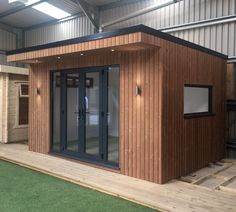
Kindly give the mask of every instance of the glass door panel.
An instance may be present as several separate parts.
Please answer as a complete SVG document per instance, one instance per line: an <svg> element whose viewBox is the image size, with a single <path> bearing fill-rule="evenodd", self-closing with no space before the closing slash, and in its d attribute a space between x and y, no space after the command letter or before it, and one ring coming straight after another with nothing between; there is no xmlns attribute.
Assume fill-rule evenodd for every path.
<svg viewBox="0 0 236 212"><path fill-rule="evenodd" d="M119 160L119 108L119 95L120 97L119 90L119 67L112 67L108 69L107 78L107 85L108 83L107 92L107 146L107 152L108 158L107 156L108 161L114 162L118 164Z"/></svg>
<svg viewBox="0 0 236 212"><path fill-rule="evenodd" d="M80 117L79 108L79 77L78 73L74 73L72 74L66 74L66 150L74 151L78 151L79 131L79 121Z"/></svg>
<svg viewBox="0 0 236 212"><path fill-rule="evenodd" d="M100 139L99 128L99 123L100 121L99 116L100 106L99 108L100 92L100 76L99 72L88 72L86 73L85 74L85 80L84 78L85 86L84 108L85 114L85 153L98 156L99 154L99 143Z"/></svg>
<svg viewBox="0 0 236 212"><path fill-rule="evenodd" d="M105 67L83 68L70 71L66 71L54 72L52 76L53 84L53 96L52 100L53 116L53 142L52 149L55 151L59 151L67 155L84 159L108 164L116 167L119 163L119 95L119 66L115 67Z"/></svg>
<svg viewBox="0 0 236 212"><path fill-rule="evenodd" d="M53 96L53 100L52 104L53 110L53 118L52 137L52 147L53 151L60 151L61 143L61 137L60 139L61 133L60 135L61 130L60 126L61 120L61 113L60 115L61 107L61 103L60 105L61 99L61 76L60 72L54 72L52 76L53 80L52 89L54 95Z"/></svg>

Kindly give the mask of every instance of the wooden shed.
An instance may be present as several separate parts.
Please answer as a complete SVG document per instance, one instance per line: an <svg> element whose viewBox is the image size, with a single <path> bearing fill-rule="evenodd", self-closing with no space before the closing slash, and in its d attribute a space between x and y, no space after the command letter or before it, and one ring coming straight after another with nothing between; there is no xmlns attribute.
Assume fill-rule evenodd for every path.
<svg viewBox="0 0 236 212"><path fill-rule="evenodd" d="M47 154L58 154L62 156L72 158L125 174L134 177L158 183L164 183L171 179L182 176L201 168L210 163L225 157L225 117L226 109L225 104L226 64L227 56L143 25L133 27L42 45L8 52L8 61L28 63L30 68L29 81L30 110L29 121L29 150Z"/></svg>
<svg viewBox="0 0 236 212"><path fill-rule="evenodd" d="M0 143L7 143L19 141L24 141L28 140L28 69L24 68L2 65L0 65Z"/></svg>

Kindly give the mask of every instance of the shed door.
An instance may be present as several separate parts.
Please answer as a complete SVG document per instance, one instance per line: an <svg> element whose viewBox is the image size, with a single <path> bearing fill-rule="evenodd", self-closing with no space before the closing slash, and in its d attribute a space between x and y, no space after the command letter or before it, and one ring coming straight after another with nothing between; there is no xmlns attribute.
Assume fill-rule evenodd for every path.
<svg viewBox="0 0 236 212"><path fill-rule="evenodd" d="M59 138L60 147L58 150L58 141L53 140L52 151L58 151L63 154L98 163L102 163L114 166L118 166L119 156L119 67L115 67L100 67L86 68L69 71L64 71L60 72L60 92L58 90L58 86L53 88L54 92L53 95L58 95L58 91L60 93L60 105L61 109L55 111L59 111L60 114L53 112L54 118L53 117L54 122L60 118L60 133ZM57 126L58 128L58 123L53 123L53 130ZM52 98L54 107L56 102L55 98ZM52 137L58 137L58 133ZM54 74L56 74L58 78L58 72ZM54 87L57 83L53 83Z"/></svg>

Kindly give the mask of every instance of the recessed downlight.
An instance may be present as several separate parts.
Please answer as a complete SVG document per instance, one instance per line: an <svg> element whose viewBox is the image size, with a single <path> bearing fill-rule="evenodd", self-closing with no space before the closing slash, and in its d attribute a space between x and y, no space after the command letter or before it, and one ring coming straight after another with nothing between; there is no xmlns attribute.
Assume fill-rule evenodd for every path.
<svg viewBox="0 0 236 212"><path fill-rule="evenodd" d="M57 57L57 59L61 59L61 57Z"/></svg>
<svg viewBox="0 0 236 212"><path fill-rule="evenodd" d="M112 52L116 51L114 50L116 49L111 49Z"/></svg>
<svg viewBox="0 0 236 212"><path fill-rule="evenodd" d="M80 56L84 56L83 52L82 54L81 52Z"/></svg>

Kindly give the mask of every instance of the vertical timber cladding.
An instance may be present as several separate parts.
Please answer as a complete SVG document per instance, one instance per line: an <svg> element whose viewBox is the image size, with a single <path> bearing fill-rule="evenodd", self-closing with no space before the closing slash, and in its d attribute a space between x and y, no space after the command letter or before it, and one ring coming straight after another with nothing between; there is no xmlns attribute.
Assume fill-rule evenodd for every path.
<svg viewBox="0 0 236 212"><path fill-rule="evenodd" d="M162 40L162 45L164 54L163 63L163 96L166 98L163 98L162 129L162 148L161 152L162 156L162 171L161 182L164 183L171 179L183 176L205 166L210 162L217 161L225 156L225 116L226 110L225 106L226 82L226 61L220 58L192 49L166 41ZM214 116L185 119L183 115L184 105L184 84L213 85L213 110Z"/></svg>
<svg viewBox="0 0 236 212"><path fill-rule="evenodd" d="M29 112L29 150L42 153L47 153L51 144L48 141L50 140L50 109L49 111L50 105L50 83L49 85L50 77L49 72L46 70L50 67L46 65L31 65L29 73ZM36 95L36 88L40 88L40 95Z"/></svg>
<svg viewBox="0 0 236 212"><path fill-rule="evenodd" d="M120 64L120 148L119 153L120 159L120 169L122 174L159 183L160 169L159 165L160 161L160 156L161 122L160 116L161 110L162 82L162 73L159 61L159 49L150 49L137 51L123 52L103 53L85 56L82 57L73 55L69 58L57 61L31 65L30 76L30 107L29 142L29 150L48 154L50 150L50 70L57 70L69 68L92 66L98 66L116 64ZM136 83L141 86L141 95L136 97L135 90ZM36 87L40 88L40 95L36 96L35 91Z"/></svg>
<svg viewBox="0 0 236 212"><path fill-rule="evenodd" d="M236 88L235 84L236 78L235 67L234 63L229 63L231 64L227 64L227 87L226 91L227 95L226 94L227 99L234 99L236 98L236 94L235 92Z"/></svg>

